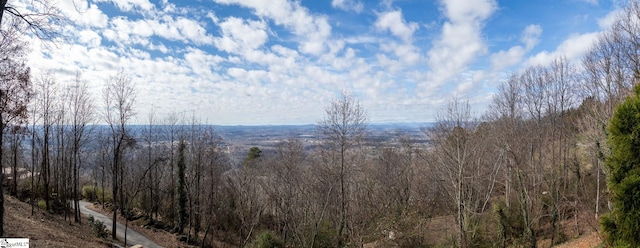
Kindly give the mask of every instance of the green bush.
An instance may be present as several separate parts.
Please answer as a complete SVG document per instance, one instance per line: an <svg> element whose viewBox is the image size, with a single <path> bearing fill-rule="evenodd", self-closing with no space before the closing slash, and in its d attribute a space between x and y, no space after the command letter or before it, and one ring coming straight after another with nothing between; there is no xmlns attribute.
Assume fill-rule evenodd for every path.
<svg viewBox="0 0 640 248"><path fill-rule="evenodd" d="M86 200L86 201L93 202L97 200L97 196L96 192L95 192L97 188L93 186L89 185L84 185L81 190L82 194L82 198Z"/></svg>
<svg viewBox="0 0 640 248"><path fill-rule="evenodd" d="M23 180L19 182L17 191L18 195L18 199L22 200L20 201L25 201L31 197L33 193L32 191L31 184L31 180ZM37 186L35 189L37 190Z"/></svg>
<svg viewBox="0 0 640 248"><path fill-rule="evenodd" d="M91 185L84 185L82 188L82 197L86 200L92 202L98 201L99 202L112 202L112 196L110 191L102 191L104 190L100 187L95 187ZM104 200L102 197L104 192Z"/></svg>
<svg viewBox="0 0 640 248"><path fill-rule="evenodd" d="M64 202L58 199L50 199L49 202L49 213L54 214L63 214L67 209L68 211L67 207ZM45 201L46 200L38 200L37 205L40 209L45 210L47 209L47 205Z"/></svg>
<svg viewBox="0 0 640 248"><path fill-rule="evenodd" d="M97 237L104 239L108 238L110 233L106 228L106 227L103 222L99 221L100 220L95 220L93 216L90 216L88 220L89 220L89 224Z"/></svg>
<svg viewBox="0 0 640 248"><path fill-rule="evenodd" d="M335 247L338 242L338 234L329 221L323 221L318 227L317 234L316 234L313 247Z"/></svg>
<svg viewBox="0 0 640 248"><path fill-rule="evenodd" d="M42 210L46 210L46 202L43 200L39 200L37 203L38 208L40 208Z"/></svg>
<svg viewBox="0 0 640 248"><path fill-rule="evenodd" d="M254 248L280 248L284 247L284 245L281 239L270 231L265 231L261 233L255 238L255 240L247 247Z"/></svg>
<svg viewBox="0 0 640 248"><path fill-rule="evenodd" d="M513 206L507 207L504 201L499 200L493 206L493 211L498 230L497 234L496 241L499 245L497 246L508 246L512 244L518 243L522 237L525 227L518 207Z"/></svg>

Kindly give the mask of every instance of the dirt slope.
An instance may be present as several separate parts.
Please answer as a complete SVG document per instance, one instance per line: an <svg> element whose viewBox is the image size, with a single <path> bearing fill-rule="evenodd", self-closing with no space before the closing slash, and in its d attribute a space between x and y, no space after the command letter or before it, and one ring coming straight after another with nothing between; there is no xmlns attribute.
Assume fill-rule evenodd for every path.
<svg viewBox="0 0 640 248"><path fill-rule="evenodd" d="M602 242L602 240L600 236L595 232L591 232L593 233L583 235L578 238L556 246L553 247L557 248L591 248L598 247Z"/></svg>
<svg viewBox="0 0 640 248"><path fill-rule="evenodd" d="M48 214L36 208L35 214L31 217L31 206L5 194L5 227L6 237L30 238L30 247L110 247L111 242L102 240L96 238L88 224L88 220L84 217L82 225L69 222L60 217Z"/></svg>

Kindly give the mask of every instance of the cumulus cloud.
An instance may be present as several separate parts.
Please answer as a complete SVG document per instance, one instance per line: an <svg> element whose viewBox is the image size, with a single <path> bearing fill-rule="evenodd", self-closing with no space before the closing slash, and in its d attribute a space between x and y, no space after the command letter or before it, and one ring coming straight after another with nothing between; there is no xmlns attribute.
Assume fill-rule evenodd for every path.
<svg viewBox="0 0 640 248"><path fill-rule="evenodd" d="M302 52L314 55L321 55L325 50L325 41L331 36L331 27L328 22L327 17L311 14L307 8L301 6L299 2L294 2L286 0L276 0L272 1L254 0L245 1L237 0L213 0L221 4L234 4L253 9L254 12L257 16L271 19L278 25L282 25L288 29L294 34L302 38L299 45Z"/></svg>
<svg viewBox="0 0 640 248"><path fill-rule="evenodd" d="M29 62L35 73L41 68L55 70L61 81L73 80L76 72L80 71L98 98L103 80L122 69L130 73L139 93L136 109L144 123L146 111L153 105L160 116L176 111L201 114L205 122L219 124L277 124L312 123L323 113L322 109L340 90L345 89L357 94L374 121L429 121L432 116L431 109L436 109L452 95L468 97L474 105L480 106L489 101L490 82L503 73L503 68L545 63L557 55L578 58L590 45L591 34L573 34L557 47L527 57L542 39L542 28L538 25L529 25L514 33L499 33L500 37L509 37L507 46L500 42L496 52L487 56L489 49L482 29L497 9L496 0L438 0L439 14L423 19L405 8L417 2L382 0L376 5L360 0L331 0L332 8L305 7L311 2L295 0L224 0L183 2L174 4L167 0L75 0L59 2L59 6L73 21L72 27L65 29L73 39L61 49L43 50L38 40L27 38L33 42ZM599 20L600 27L609 27L614 13ZM337 9L351 12L331 15ZM339 24L338 29L331 30L333 23ZM18 0L21 4L26 5L29 0ZM378 9L364 9L370 5Z"/></svg>
<svg viewBox="0 0 640 248"><path fill-rule="evenodd" d="M394 10L396 11L391 11L380 13L374 25L378 30L391 32L395 36L401 39L405 42L409 43L412 41L414 32L418 29L418 24L411 22L407 23L404 19L400 10Z"/></svg>
<svg viewBox="0 0 640 248"><path fill-rule="evenodd" d="M520 39L524 46L520 45L513 46L507 50L502 50L494 54L492 54L490 59L491 61L493 71L498 71L521 62L524 55L537 45L539 42L540 36L542 33L542 28L538 25L528 25L523 32Z"/></svg>
<svg viewBox="0 0 640 248"><path fill-rule="evenodd" d="M211 55L200 49L189 47L184 57L184 58L187 63L193 70L197 74L201 76L208 77L213 77L212 68L217 68L217 64L225 60L221 57L216 55Z"/></svg>
<svg viewBox="0 0 640 248"><path fill-rule="evenodd" d="M239 18L231 17L218 24L222 33L222 37L216 38L214 39L214 43L219 50L231 53L240 53L249 50L254 50L262 46L268 39L266 24L262 21L249 21Z"/></svg>
<svg viewBox="0 0 640 248"><path fill-rule="evenodd" d="M622 10L618 9L608 13L607 15L597 20L598 24L601 29L607 29L611 27L620 14L621 14Z"/></svg>
<svg viewBox="0 0 640 248"><path fill-rule="evenodd" d="M569 62L576 62L584 56L592 46L599 36L601 32L589 32L591 33L577 34L572 34L567 38L553 51L542 51L530 57L524 64L528 66L538 65L545 66L550 64L555 59L559 57L566 57Z"/></svg>
<svg viewBox="0 0 640 248"><path fill-rule="evenodd" d="M443 24L440 38L433 42L433 46L428 53L428 63L430 70L428 81L421 84L420 87L423 92L430 92L432 88L437 88L465 69L467 65L473 61L477 56L485 54L487 50L486 46L482 38L481 31L487 18L491 16L497 7L496 1L491 0L441 0L440 5L441 11L448 20Z"/></svg>
<svg viewBox="0 0 640 248"><path fill-rule="evenodd" d="M104 28L108 25L108 16L99 9L98 6L92 3L88 3L86 0L84 1L62 1L56 5L61 12L75 24L89 27Z"/></svg>
<svg viewBox="0 0 640 248"><path fill-rule="evenodd" d="M123 16L114 17L111 21L111 28L105 31L105 37L112 41L126 45L133 44L148 44L148 38L155 36L174 41L181 41L185 43L204 44L211 44L213 41L213 36L209 35L201 23L195 20L180 16L176 17L165 15L158 19L143 19L131 20Z"/></svg>
<svg viewBox="0 0 640 248"><path fill-rule="evenodd" d="M96 47L100 45L101 43L101 36L95 32L91 30L83 30L79 32L78 41L90 47Z"/></svg>
<svg viewBox="0 0 640 248"><path fill-rule="evenodd" d="M539 43L539 39L541 34L542 34L542 28L538 25L528 25L525 29L522 35L521 40L525 45L525 46L528 50L532 48Z"/></svg>
<svg viewBox="0 0 640 248"><path fill-rule="evenodd" d="M386 54L377 54L376 57L380 65L392 72L397 72L407 67L408 66L416 64L421 58L419 49L413 45L413 36L415 32L419 27L417 23L405 21L401 10L393 10L380 13L377 14L377 18L374 26L378 31L389 32L395 37L401 40L403 42L398 42L391 40L381 40L380 50ZM392 54L394 58L387 56Z"/></svg>

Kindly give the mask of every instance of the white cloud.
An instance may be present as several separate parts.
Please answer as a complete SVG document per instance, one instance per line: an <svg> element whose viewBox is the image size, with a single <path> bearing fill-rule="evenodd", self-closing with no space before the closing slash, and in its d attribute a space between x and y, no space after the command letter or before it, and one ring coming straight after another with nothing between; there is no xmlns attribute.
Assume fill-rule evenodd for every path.
<svg viewBox="0 0 640 248"><path fill-rule="evenodd" d="M414 65L423 58L420 55L419 49L411 44L401 44L394 42L390 42L388 43L383 43L380 47L383 52L392 53L396 59L392 59L386 60L386 55L380 62L388 68L392 72L397 72L408 66Z"/></svg>
<svg viewBox="0 0 640 248"><path fill-rule="evenodd" d="M497 7L495 1L491 0L443 0L441 3L441 8L448 20L443 24L441 37L433 42L433 46L428 53L428 63L430 70L428 81L421 84L420 87L422 92L432 92L434 88L437 88L465 69L467 65L473 61L477 56L485 54L487 50L486 46L482 38L481 31L485 21L494 12Z"/></svg>
<svg viewBox="0 0 640 248"><path fill-rule="evenodd" d="M347 11L355 11L353 12L359 13L363 10L364 6L364 5L361 1L355 0L332 0L331 5L335 8Z"/></svg>
<svg viewBox="0 0 640 248"><path fill-rule="evenodd" d="M148 44L148 38L154 35L166 39L174 41L181 41L188 44L192 43L197 44L211 44L213 41L213 37L209 35L204 27L197 21L184 17L179 16L175 18L169 15L165 15L158 19L148 19L130 20L126 17L120 16L112 18L110 28L104 31L105 37L112 41L126 45L133 44Z"/></svg>
<svg viewBox="0 0 640 248"><path fill-rule="evenodd" d="M248 21L235 17L231 17L218 24L222 32L222 37L214 39L214 43L217 48L223 51L234 53L240 53L248 49L253 50L257 49L263 45L267 41L268 37L266 29L267 29L266 23L262 21Z"/></svg>
<svg viewBox="0 0 640 248"><path fill-rule="evenodd" d="M199 75L205 77L211 77L213 76L211 68L216 68L218 64L224 60L222 57L215 55L211 55L199 49L189 47L191 48L187 48L187 52L185 53L184 57L187 63L194 72Z"/></svg>
<svg viewBox="0 0 640 248"><path fill-rule="evenodd" d="M615 21L622 12L622 10L621 9L617 9L615 10L610 12L605 16L597 20L598 24L601 29L607 29L611 27L614 23Z"/></svg>
<svg viewBox="0 0 640 248"><path fill-rule="evenodd" d="M591 33L577 34L572 34L559 45L556 50L551 52L547 51L543 51L534 55L527 60L524 64L529 66L538 65L545 66L550 64L555 59L559 57L566 57L569 62L576 62L583 58L583 57L592 46L599 36L601 32L589 32Z"/></svg>
<svg viewBox="0 0 640 248"><path fill-rule="evenodd" d="M180 34L188 40L195 42L197 44L211 44L211 37L207 35L206 29L197 21L183 17L178 17L173 23L169 22L168 25L175 25L178 30L179 30Z"/></svg>
<svg viewBox="0 0 640 248"><path fill-rule="evenodd" d="M479 24L484 20L491 16L497 7L497 3L495 1L489 0L441 0L441 9L443 8L446 17L453 23L474 23Z"/></svg>
<svg viewBox="0 0 640 248"><path fill-rule="evenodd" d="M388 31L403 42L400 43L393 40L385 39L380 39L380 50L387 54L377 54L376 57L379 63L382 67L387 68L390 72L395 73L415 64L422 59L419 49L413 45L413 36L415 32L419 27L417 23L405 21L401 10L394 10L376 14L378 15L374 26L378 31ZM388 56L392 54L394 55L392 57Z"/></svg>
<svg viewBox="0 0 640 248"><path fill-rule="evenodd" d="M101 43L101 36L99 35L95 32L87 29L79 32L78 41L86 45L91 48L99 46Z"/></svg>
<svg viewBox="0 0 640 248"><path fill-rule="evenodd" d="M271 1L255 0L244 1L238 0L214 0L215 2L223 4L235 4L253 9L256 16L265 17L271 19L278 25L282 25L292 31L293 34L303 38L300 44L301 51L309 54L320 55L325 49L324 44L331 34L331 27L328 22L327 17L323 16L312 15L308 10L300 5L297 1L293 2L286 0L275 0Z"/></svg>
<svg viewBox="0 0 640 248"><path fill-rule="evenodd" d="M405 42L408 43L412 42L414 32L419 28L418 24L413 22L407 23L404 19L400 10L394 10L396 11L391 11L380 13L374 25L378 30L385 31L389 31L395 36L401 39Z"/></svg>
<svg viewBox="0 0 640 248"><path fill-rule="evenodd" d="M525 45L526 49L530 49L537 45L538 44L540 39L540 35L542 34L542 28L538 25L528 25L525 29L522 35L521 40Z"/></svg>
<svg viewBox="0 0 640 248"><path fill-rule="evenodd" d="M520 40L524 46L518 45L511 47L507 51L503 50L491 55L490 61L491 59L492 68L494 71L498 71L521 62L523 56L539 43L540 36L542 33L542 28L538 25L528 25L523 32Z"/></svg>
<svg viewBox="0 0 640 248"><path fill-rule="evenodd" d="M96 2L111 2L117 6L117 7L123 11L128 12L134 11L137 10L141 10L145 12L147 12L151 11L154 7L154 5L147 0L96 0Z"/></svg>
<svg viewBox="0 0 640 248"><path fill-rule="evenodd" d="M108 16L101 11L98 6L92 3L89 3L85 0L80 1L61 1L56 5L61 12L74 23L84 26L102 28L106 27L108 23Z"/></svg>
<svg viewBox="0 0 640 248"><path fill-rule="evenodd" d="M77 70L91 83L98 97L104 79L122 69L132 74L139 93L136 109L142 122L151 105L159 111L159 117L173 111L201 114L205 122L219 124L244 124L313 123L322 114L322 110L340 90L345 89L357 94L374 121L430 121L432 113L452 95L469 98L474 105L481 106L490 100L491 82L498 82L505 68L546 62L561 54L578 60L590 44L591 34L574 34L555 48L527 57L544 37L540 25L530 25L523 28L519 34L499 32L483 33L484 26L497 9L496 0L438 0L440 14L424 18L403 7L413 5L403 2L394 7L394 0L381 0L377 6L379 11L360 14L350 13L333 15L337 9L363 13L365 0L332 0L333 9L320 10L304 7L310 2L297 0L232 0L196 1L173 4L168 1L100 0L95 1L75 0L60 2L75 24L65 29L74 39L60 49L43 51L37 40L33 41L29 64L36 72L42 68L59 71L61 80L72 80ZM609 27L614 13L599 20L600 28ZM486 57L489 48L485 38L496 42L490 47L499 51ZM334 32L353 31L331 35L333 22L341 25ZM235 6L215 6L215 13L206 7L218 3ZM545 25L545 34L555 32L554 27ZM545 46L555 41L545 40Z"/></svg>
<svg viewBox="0 0 640 248"><path fill-rule="evenodd" d="M502 50L494 54L492 54L490 59L493 70L497 71L501 70L518 63L522 60L522 58L527 51L526 49L521 46L513 46L506 51Z"/></svg>

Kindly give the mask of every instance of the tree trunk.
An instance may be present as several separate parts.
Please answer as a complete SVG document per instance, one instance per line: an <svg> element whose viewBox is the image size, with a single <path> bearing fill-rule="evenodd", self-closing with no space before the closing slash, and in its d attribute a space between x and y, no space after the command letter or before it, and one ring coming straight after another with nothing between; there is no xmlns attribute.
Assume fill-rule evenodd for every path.
<svg viewBox="0 0 640 248"><path fill-rule="evenodd" d="M1 25L3 16L6 5L8 1L9 0L0 0L0 27Z"/></svg>
<svg viewBox="0 0 640 248"><path fill-rule="evenodd" d="M459 245L461 248L465 248L467 247L467 243L465 230L464 225L465 219L463 211L464 211L464 205L462 201L463 194L462 189L463 186L462 167L463 166L459 165L458 178L458 182L457 186L458 186L456 203L457 205L457 214L459 238Z"/></svg>
<svg viewBox="0 0 640 248"><path fill-rule="evenodd" d="M527 197L527 193L522 176L519 169L516 169L516 172L520 187L519 192L520 204L524 225L523 235L526 241L529 242L529 247L534 248L536 247L535 233L532 226L529 214Z"/></svg>
<svg viewBox="0 0 640 248"><path fill-rule="evenodd" d="M596 195L595 214L595 219L598 220L599 216L599 211L600 193L600 170L601 172L600 164L600 160L598 159L596 159L597 166L596 171L597 169L597 176Z"/></svg>
<svg viewBox="0 0 640 248"><path fill-rule="evenodd" d="M74 210L74 218L76 223L81 223L81 221L79 205L78 190L79 186L79 171L78 173L79 167L79 159L78 150L76 147L76 159L74 159L74 169L73 190Z"/></svg>
<svg viewBox="0 0 640 248"><path fill-rule="evenodd" d="M210 229L211 225L207 225L207 227L205 231L203 239L201 243L201 248L204 248L205 246L205 242L207 238L208 233Z"/></svg>
<svg viewBox="0 0 640 248"><path fill-rule="evenodd" d="M13 134L12 147L12 154L13 158L12 163L12 172L13 178L11 190L11 195L16 197L17 193L17 185L18 175L17 171L18 159L17 152L18 154L18 134L14 132Z"/></svg>
<svg viewBox="0 0 640 248"><path fill-rule="evenodd" d="M118 173L117 156L118 155L114 156L114 161L112 177L113 178L112 193L112 205L113 211L112 232L112 239L115 240L117 239L116 232L117 232L116 228L117 214L117 205L118 181Z"/></svg>
<svg viewBox="0 0 640 248"><path fill-rule="evenodd" d="M34 182L35 174L35 165L36 161L35 146L35 121L34 121L32 133L31 148L31 173L30 177L31 183L30 201L31 209L31 215L32 217L35 213L35 186Z"/></svg>
<svg viewBox="0 0 640 248"><path fill-rule="evenodd" d="M345 148L344 144L341 144L341 160L340 175L341 197L341 209L340 222L338 234L338 246L343 247L345 243L343 235L344 230L346 226L346 220L347 216L346 209L346 203L345 180Z"/></svg>
<svg viewBox="0 0 640 248"><path fill-rule="evenodd" d="M125 218L125 226L124 241L124 245L126 248L127 244L127 235L129 218L126 215Z"/></svg>
<svg viewBox="0 0 640 248"><path fill-rule="evenodd" d="M0 172L1 170L0 177L0 237L4 237L4 191L2 185L1 185L4 179L4 168L2 159L3 149L3 139L4 129L5 127L3 117L1 112L0 114ZM6 4L6 0L2 0L0 4ZM2 97L2 93L0 90L0 100ZM0 11L1 14L4 11Z"/></svg>
<svg viewBox="0 0 640 248"><path fill-rule="evenodd" d="M44 128L43 139L44 140L43 144L42 159L42 169L43 175L42 175L44 187L44 194L46 209L47 211L50 210L50 192L49 186L50 188L49 181L50 174L49 161L49 127L48 121Z"/></svg>

